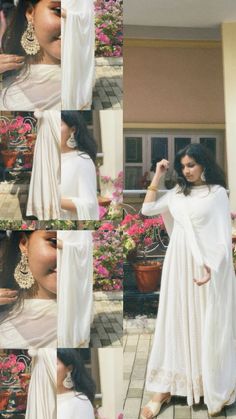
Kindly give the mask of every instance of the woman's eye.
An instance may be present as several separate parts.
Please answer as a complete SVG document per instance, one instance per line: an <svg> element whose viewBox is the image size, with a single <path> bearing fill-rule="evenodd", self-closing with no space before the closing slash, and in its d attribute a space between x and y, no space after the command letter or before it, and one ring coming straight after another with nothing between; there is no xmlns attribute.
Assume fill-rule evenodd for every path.
<svg viewBox="0 0 236 419"><path fill-rule="evenodd" d="M61 7L55 7L57 8L53 8L53 12L57 15L61 17Z"/></svg>
<svg viewBox="0 0 236 419"><path fill-rule="evenodd" d="M51 244L52 245L55 247L57 246L57 239L55 238L49 238L48 240Z"/></svg>

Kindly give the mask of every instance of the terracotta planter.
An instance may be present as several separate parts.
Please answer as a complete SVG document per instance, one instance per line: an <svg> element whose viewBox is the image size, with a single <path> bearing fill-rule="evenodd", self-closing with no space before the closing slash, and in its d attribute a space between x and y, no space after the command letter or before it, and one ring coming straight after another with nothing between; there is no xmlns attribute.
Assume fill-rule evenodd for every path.
<svg viewBox="0 0 236 419"><path fill-rule="evenodd" d="M137 263L134 264L133 267L135 274L137 286L139 291L142 292L153 292L159 290L160 288L161 275L162 265L160 262L151 262L144 264L143 262Z"/></svg>
<svg viewBox="0 0 236 419"><path fill-rule="evenodd" d="M6 410L8 403L10 395L10 392L6 390L7 391L1 391L0 394L0 411L2 410Z"/></svg>
<svg viewBox="0 0 236 419"><path fill-rule="evenodd" d="M33 152L29 151L28 153L27 151L23 153L24 159L24 165L32 165L33 156Z"/></svg>
<svg viewBox="0 0 236 419"><path fill-rule="evenodd" d="M27 142L27 146L33 151L34 149L37 136L37 134L27 134L26 136Z"/></svg>
<svg viewBox="0 0 236 419"><path fill-rule="evenodd" d="M13 168L17 158L18 152L13 150L2 150L3 162L5 167L8 168Z"/></svg>
<svg viewBox="0 0 236 419"><path fill-rule="evenodd" d="M20 410L24 411L26 409L27 399L27 393L22 391L18 392L15 393L16 410Z"/></svg>
<svg viewBox="0 0 236 419"><path fill-rule="evenodd" d="M112 200L109 198L107 198L103 196L99 196L98 199L99 205L104 207L108 207L110 204Z"/></svg>

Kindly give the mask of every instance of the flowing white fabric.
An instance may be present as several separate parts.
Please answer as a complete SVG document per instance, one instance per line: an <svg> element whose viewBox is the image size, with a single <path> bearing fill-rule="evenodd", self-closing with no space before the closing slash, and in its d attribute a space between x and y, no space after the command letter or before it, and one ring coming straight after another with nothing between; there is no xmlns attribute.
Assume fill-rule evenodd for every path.
<svg viewBox="0 0 236 419"><path fill-rule="evenodd" d="M90 326L92 319L93 295L93 254L92 235L91 231L58 231L58 238L62 240L63 244L63 249L58 251L58 276L59 280L58 289L58 343L59 347L88 347L90 339Z"/></svg>
<svg viewBox="0 0 236 419"><path fill-rule="evenodd" d="M90 109L92 102L92 92L95 69L95 36L94 13L94 4L93 0L62 0L62 7L66 10L67 16L62 21L62 109L70 110L81 110Z"/></svg>
<svg viewBox="0 0 236 419"><path fill-rule="evenodd" d="M95 419L93 406L89 400L85 395L77 393L73 391L66 393L57 395L57 419Z"/></svg>
<svg viewBox="0 0 236 419"><path fill-rule="evenodd" d="M2 321L0 316L0 348L10 348L26 349L30 347L34 348L47 347L57 347L57 306L56 301L52 300L36 299L26 299L24 303L22 310L19 312L9 314L9 318Z"/></svg>
<svg viewBox="0 0 236 419"><path fill-rule="evenodd" d="M159 392L169 392L173 395L186 396L189 405L199 402L200 395L204 395L204 400L211 414L219 412L225 404L230 404L234 402L236 394L236 329L235 325L236 301L236 283L232 260L231 227L229 204L225 189L216 185L209 188L205 186L194 187L188 197L179 192L177 187L165 194L159 201L143 204L142 213L146 215L154 215L162 213L168 230L171 234L170 241L166 254L163 267L160 300L153 346L148 366L146 385L148 391ZM211 268L211 278L208 283L199 287L193 282L193 278L201 279L204 274L203 268L204 264Z"/></svg>
<svg viewBox="0 0 236 419"><path fill-rule="evenodd" d="M0 110L34 111L36 109L44 110L51 109L61 110L61 70L58 65L34 64L29 67L29 71L25 74L20 74L15 81L9 78L4 81L3 89L0 93Z"/></svg>
<svg viewBox="0 0 236 419"><path fill-rule="evenodd" d="M44 111L40 116L40 112L36 112L36 118L38 115L38 125L37 138L35 147L32 172L31 176L28 200L27 205L27 216L35 216L39 220L43 220L60 219L60 213L59 187L60 181L60 144L61 128L60 124L61 120L60 112L56 111Z"/></svg>
<svg viewBox="0 0 236 419"><path fill-rule="evenodd" d="M99 220L99 210L97 196L97 186L95 165L89 156L85 153L80 153L76 151L61 154L61 194L62 198L70 198L76 207L76 212L72 212L64 210L61 210L61 219L82 220Z"/></svg>
<svg viewBox="0 0 236 419"><path fill-rule="evenodd" d="M32 373L28 393L26 414L25 419L57 419L56 404L56 349L44 348L37 350L29 350L29 355L32 356Z"/></svg>

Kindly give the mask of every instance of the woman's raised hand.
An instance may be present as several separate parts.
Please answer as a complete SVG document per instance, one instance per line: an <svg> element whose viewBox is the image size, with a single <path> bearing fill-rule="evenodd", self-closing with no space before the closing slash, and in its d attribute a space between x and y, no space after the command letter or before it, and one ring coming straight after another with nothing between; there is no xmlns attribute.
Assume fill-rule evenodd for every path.
<svg viewBox="0 0 236 419"><path fill-rule="evenodd" d="M18 296L18 291L5 288L0 288L0 305L3 305L10 304L16 301Z"/></svg>
<svg viewBox="0 0 236 419"><path fill-rule="evenodd" d="M14 70L18 70L22 68L24 64L24 57L22 56L13 55L5 54L0 54L0 74L1 74L7 71Z"/></svg>
<svg viewBox="0 0 236 419"><path fill-rule="evenodd" d="M157 163L156 166L156 170L155 174L158 176L160 176L164 175L169 168L170 164L168 160L164 159L163 159Z"/></svg>
<svg viewBox="0 0 236 419"><path fill-rule="evenodd" d="M196 285L200 286L205 284L210 281L211 277L211 270L208 266L204 265L204 269L205 273L203 277L204 278L198 279L193 279L193 281L194 281Z"/></svg>

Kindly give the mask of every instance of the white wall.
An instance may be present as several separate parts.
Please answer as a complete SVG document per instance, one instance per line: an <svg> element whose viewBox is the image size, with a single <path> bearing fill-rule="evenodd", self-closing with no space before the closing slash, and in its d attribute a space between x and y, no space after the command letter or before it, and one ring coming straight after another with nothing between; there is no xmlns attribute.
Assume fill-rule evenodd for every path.
<svg viewBox="0 0 236 419"><path fill-rule="evenodd" d="M236 47L236 22L231 23L223 23L222 26L223 59L224 75L225 107L226 135L226 146L228 179L230 194L230 204L232 210L236 211L236 172L235 174L236 166Z"/></svg>

